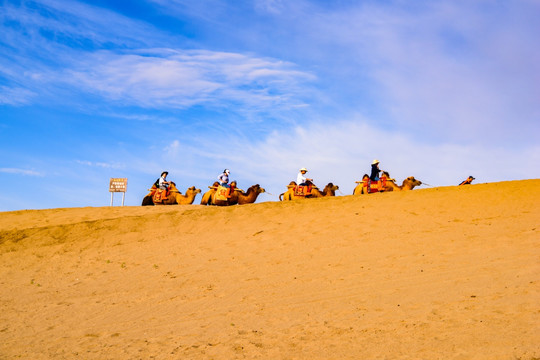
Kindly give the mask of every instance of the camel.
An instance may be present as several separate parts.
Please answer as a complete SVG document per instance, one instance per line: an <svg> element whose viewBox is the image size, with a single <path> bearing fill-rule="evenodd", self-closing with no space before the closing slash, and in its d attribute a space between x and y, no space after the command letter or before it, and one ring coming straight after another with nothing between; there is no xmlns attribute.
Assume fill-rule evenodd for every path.
<svg viewBox="0 0 540 360"><path fill-rule="evenodd" d="M185 196L179 191L174 182L171 182L169 188L169 197L162 202L155 204L153 201L153 197L154 193L157 189L153 186L149 194L144 197L142 202L142 206L155 205L189 205L193 203L195 198L198 193L201 193L201 190L193 186L187 189Z"/></svg>
<svg viewBox="0 0 540 360"><path fill-rule="evenodd" d="M422 182L416 179L412 176L411 176L402 181L402 186L398 186L395 182L391 180L387 180L386 184L385 191L403 191L412 190L414 187L422 185Z"/></svg>
<svg viewBox="0 0 540 360"><path fill-rule="evenodd" d="M315 198L329 196L335 196L335 191L339 189L339 186L335 185L332 183L328 183L322 192L314 185L309 181L306 183L313 185L310 195L304 196L298 196L294 194L294 190L296 186L296 182L293 181L287 186L288 190L284 193L280 194L279 197L280 201L287 201L299 199L310 198Z"/></svg>
<svg viewBox="0 0 540 360"><path fill-rule="evenodd" d="M391 178L388 172L384 171L381 177L381 181L384 177L384 188L378 191L381 192L393 191L412 190L416 186L422 185L422 181L416 180L413 176L406 178L403 182L401 186L400 186L395 183L395 179ZM358 184L353 191L353 195L367 194L367 181L369 180L369 176L365 173L361 182L357 182Z"/></svg>
<svg viewBox="0 0 540 360"><path fill-rule="evenodd" d="M362 181L357 182L357 185L353 191L353 195L357 195L366 194L367 192L367 187L364 186L365 182L366 184L368 180L369 182L369 175L365 174L364 174L362 178ZM383 175L384 177L384 173L383 171Z"/></svg>
<svg viewBox="0 0 540 360"><path fill-rule="evenodd" d="M231 184L232 191L231 196L228 200L216 200L216 191L218 183L214 183L210 190L205 193L201 201L201 205L214 205L218 206L241 205L253 203L255 202L259 194L264 193L265 189L258 184L251 186L245 193L243 190L236 188L236 182L232 181Z"/></svg>
<svg viewBox="0 0 540 360"><path fill-rule="evenodd" d="M245 192L239 189L235 189L235 191L231 194L231 198L226 201L215 200L214 203L215 205L220 206L237 205L235 204L241 205L253 203L255 202L259 194L264 193L266 190L258 184L252 186Z"/></svg>
<svg viewBox="0 0 540 360"><path fill-rule="evenodd" d="M200 205L209 205L209 202L212 198L215 193L217 188L219 185L219 183L217 181L213 183L213 185L208 187L209 189L208 191L203 194Z"/></svg>

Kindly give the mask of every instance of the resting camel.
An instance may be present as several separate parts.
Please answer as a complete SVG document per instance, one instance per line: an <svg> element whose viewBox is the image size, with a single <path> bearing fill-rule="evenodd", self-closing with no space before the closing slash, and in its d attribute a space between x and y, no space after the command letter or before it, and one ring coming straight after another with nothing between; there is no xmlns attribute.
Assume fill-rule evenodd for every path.
<svg viewBox="0 0 540 360"><path fill-rule="evenodd" d="M152 205L189 205L193 203L195 198L198 193L202 193L200 189L197 189L193 186L187 189L185 195L182 195L180 191L177 188L174 182L171 182L169 188L170 193L167 199L160 203L154 204L153 200L153 196L156 189L152 186L151 192L143 198L142 204L143 206Z"/></svg>
<svg viewBox="0 0 540 360"><path fill-rule="evenodd" d="M306 183L313 185L311 192L311 195L305 196L297 196L293 193L297 183L293 181L287 186L288 190L284 193L280 194L279 197L280 201L287 201L306 198L313 198L329 196L335 196L335 191L339 189L339 186L335 185L332 183L327 184L322 192L314 185L309 181Z"/></svg>
<svg viewBox="0 0 540 360"><path fill-rule="evenodd" d="M353 191L353 195L358 195L365 194L367 193L366 189L367 190L364 186L364 182L368 180L369 180L369 175L365 174L364 174L362 178L362 181L358 182L357 181L357 185ZM383 177L385 173L386 172L383 172Z"/></svg>
<svg viewBox="0 0 540 360"><path fill-rule="evenodd" d="M385 191L399 191L412 190L414 187L419 186L423 183L412 176L407 178L403 181L401 186L399 186L392 180L387 180L386 184Z"/></svg>
<svg viewBox="0 0 540 360"><path fill-rule="evenodd" d="M213 199L213 204L218 206L239 205L249 204L254 203L259 195L260 194L265 192L265 188L261 188L259 184L257 184L252 186L245 192L239 189L235 189L235 191L231 194L231 198L226 201Z"/></svg>
<svg viewBox="0 0 540 360"><path fill-rule="evenodd" d="M213 205L222 206L237 205L235 204L241 205L253 203L255 202L259 194L264 193L265 189L258 184L252 186L245 192L240 189L236 188L236 182L232 181L231 186L234 191L232 192L231 197L227 200L216 200L216 191L218 184L217 182L205 193L201 202L202 205Z"/></svg>
<svg viewBox="0 0 540 360"><path fill-rule="evenodd" d="M213 196L216 192L216 190L219 185L218 181L214 182L212 186L209 186L209 190L203 194L200 205L212 205L208 203L212 198ZM234 181L232 184L236 184Z"/></svg>
<svg viewBox="0 0 540 360"><path fill-rule="evenodd" d="M419 186L423 183L411 176L404 180L401 186L400 186L395 183L395 179L391 178L388 172L384 171L381 177L381 179L385 177L386 179L386 183L385 188L379 191L393 191L412 190L415 186ZM358 183L353 192L353 195L357 195L366 194L367 190L364 184L369 178L369 177L366 173L363 177L362 182Z"/></svg>

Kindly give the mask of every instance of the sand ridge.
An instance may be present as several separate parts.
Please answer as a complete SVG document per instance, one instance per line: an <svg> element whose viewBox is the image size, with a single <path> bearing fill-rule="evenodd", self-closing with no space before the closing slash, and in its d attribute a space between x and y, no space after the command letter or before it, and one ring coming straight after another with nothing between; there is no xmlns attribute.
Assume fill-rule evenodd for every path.
<svg viewBox="0 0 540 360"><path fill-rule="evenodd" d="M528 359L540 358L539 291L540 179L453 187L433 188L402 192L317 199L285 203L271 202L223 208L198 206L86 208L6 212L0 215L0 359L6 358L165 359L187 358L208 359Z"/></svg>

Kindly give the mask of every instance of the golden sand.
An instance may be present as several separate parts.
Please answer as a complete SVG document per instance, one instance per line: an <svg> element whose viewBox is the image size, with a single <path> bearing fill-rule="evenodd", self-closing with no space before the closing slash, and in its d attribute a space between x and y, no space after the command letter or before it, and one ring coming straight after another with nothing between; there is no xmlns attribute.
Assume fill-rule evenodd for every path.
<svg viewBox="0 0 540 360"><path fill-rule="evenodd" d="M224 208L192 206L73 208L0 213L0 359L485 359L540 359L540 179L455 187L417 189L413 191L317 199L284 203L270 202Z"/></svg>

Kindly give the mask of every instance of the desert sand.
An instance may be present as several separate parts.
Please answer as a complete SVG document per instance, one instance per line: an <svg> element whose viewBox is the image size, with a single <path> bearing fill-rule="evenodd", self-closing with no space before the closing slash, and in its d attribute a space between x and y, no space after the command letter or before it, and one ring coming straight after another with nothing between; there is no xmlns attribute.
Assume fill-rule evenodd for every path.
<svg viewBox="0 0 540 360"><path fill-rule="evenodd" d="M195 205L179 206L80 208L0 212L0 359L472 359L539 359L540 351L540 179L454 187L420 188L413 191L305 200L284 203L269 202L223 208Z"/></svg>

